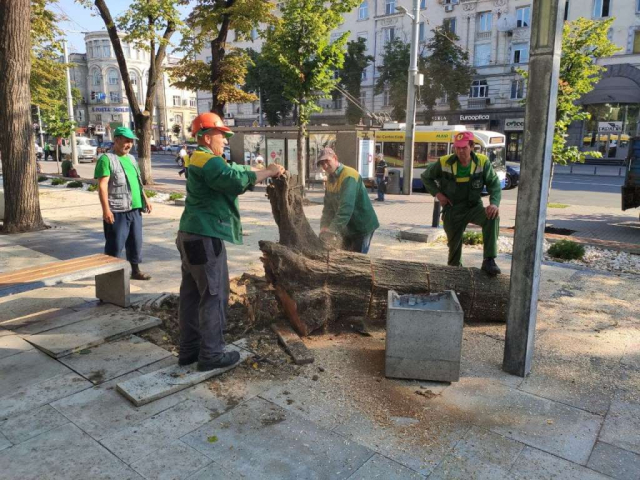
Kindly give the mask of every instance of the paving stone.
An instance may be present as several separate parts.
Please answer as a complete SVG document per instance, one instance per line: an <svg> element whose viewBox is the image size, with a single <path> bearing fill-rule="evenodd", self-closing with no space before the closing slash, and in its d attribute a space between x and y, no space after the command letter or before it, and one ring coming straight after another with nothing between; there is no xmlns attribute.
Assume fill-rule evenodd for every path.
<svg viewBox="0 0 640 480"><path fill-rule="evenodd" d="M526 447L516 461L510 472L514 480L530 480L532 479L541 480L610 480L610 478L587 468L530 447Z"/></svg>
<svg viewBox="0 0 640 480"><path fill-rule="evenodd" d="M58 374L71 372L67 367L52 359L38 350L33 349L19 354L0 359L0 398L26 386L40 382Z"/></svg>
<svg viewBox="0 0 640 480"><path fill-rule="evenodd" d="M188 480L241 480L247 477L241 477L235 474L216 463L212 462L206 467L196 473L190 477L188 477Z"/></svg>
<svg viewBox="0 0 640 480"><path fill-rule="evenodd" d="M55 309L72 308L81 305L89 300L95 299L95 291L93 284L84 286L79 282L75 282L53 287L43 288L6 297L0 299L0 324L4 325L5 322L23 317L27 315L31 315L35 312L42 312Z"/></svg>
<svg viewBox="0 0 640 480"><path fill-rule="evenodd" d="M27 337L27 340L41 350L55 358L57 358L119 338L157 326L161 323L161 319L123 309L121 311L90 318L84 321L65 326Z"/></svg>
<svg viewBox="0 0 640 480"><path fill-rule="evenodd" d="M0 451L1 451L12 446L12 444L1 432L0 434Z"/></svg>
<svg viewBox="0 0 640 480"><path fill-rule="evenodd" d="M138 368L138 372L145 374L157 371L166 367L177 365L178 361L178 357L172 354L172 355L163 359L145 366Z"/></svg>
<svg viewBox="0 0 640 480"><path fill-rule="evenodd" d="M432 408L438 407L444 412L454 411L459 418L494 432L577 463L585 464L594 445L602 423L602 417L562 404L528 394L493 381L473 379L461 379L460 383L452 386L432 400Z"/></svg>
<svg viewBox="0 0 640 480"><path fill-rule="evenodd" d="M0 420L37 408L46 404L87 389L93 385L75 372L70 372L65 368L65 373L58 374L37 383L25 385L14 390L8 395L0 397Z"/></svg>
<svg viewBox="0 0 640 480"><path fill-rule="evenodd" d="M140 376L136 378L118 383L117 390L135 405L140 406L172 394L204 381L210 378L221 374L234 368L251 355L248 351L238 348L232 344L228 346L229 351L239 351L240 355L239 362L231 366L204 372L197 371L197 363L186 366L175 365Z"/></svg>
<svg viewBox="0 0 640 480"><path fill-rule="evenodd" d="M6 335L4 336L0 336L0 359L14 355L33 349L34 347L17 335Z"/></svg>
<svg viewBox="0 0 640 480"><path fill-rule="evenodd" d="M209 458L190 447L180 441L174 441L169 445L158 450L152 453L140 460L130 466L146 479L161 480L180 480L185 479L212 462Z"/></svg>
<svg viewBox="0 0 640 480"><path fill-rule="evenodd" d="M3 337L9 335L13 335L13 332L4 328L0 327L0 337Z"/></svg>
<svg viewBox="0 0 640 480"><path fill-rule="evenodd" d="M456 478L473 479L510 479L509 470L520 453L525 448L523 444L474 426L457 445L453 451L442 461L428 478L435 480Z"/></svg>
<svg viewBox="0 0 640 480"><path fill-rule="evenodd" d="M587 467L619 480L627 480L640 479L640 455L602 442L597 442L589 460Z"/></svg>
<svg viewBox="0 0 640 480"><path fill-rule="evenodd" d="M29 314L3 323L3 327L11 330L22 335L32 335L75 323L106 314L118 311L121 308L110 304L103 304L89 308L81 308L77 309L71 308L55 308L44 311Z"/></svg>
<svg viewBox="0 0 640 480"><path fill-rule="evenodd" d="M98 384L120 376L170 356L171 353L139 337L133 335L127 337L60 358L60 361L82 375L93 383Z"/></svg>
<svg viewBox="0 0 640 480"><path fill-rule="evenodd" d="M399 238L403 240L427 243L433 243L446 234L442 228L426 227L415 227L411 228L401 229L399 233Z"/></svg>
<svg viewBox="0 0 640 480"><path fill-rule="evenodd" d="M73 424L67 424L0 452L0 471L6 479L33 480L51 479L80 480L108 480L133 480L142 478L103 447L89 437Z"/></svg>
<svg viewBox="0 0 640 480"><path fill-rule="evenodd" d="M151 417L138 423L125 428L114 434L102 439L101 443L126 463L130 464L151 454L160 448L168 446L172 442L212 420L212 412L193 401L188 400L178 404Z"/></svg>
<svg viewBox="0 0 640 480"><path fill-rule="evenodd" d="M304 419L262 399L253 398L182 438L182 440L224 467L238 474L249 478L308 479L328 478L337 479L349 477L373 455L372 451L325 430Z"/></svg>
<svg viewBox="0 0 640 480"><path fill-rule="evenodd" d="M624 401L616 398L612 402L599 438L603 442L640 454L640 404Z"/></svg>
<svg viewBox="0 0 640 480"><path fill-rule="evenodd" d="M376 453L348 479L351 480L368 480L372 479L391 480L417 480L427 478L396 462Z"/></svg>
<svg viewBox="0 0 640 480"><path fill-rule="evenodd" d="M47 404L39 408L16 416L11 417L0 426L0 431L14 444L18 444L69 422L69 420Z"/></svg>

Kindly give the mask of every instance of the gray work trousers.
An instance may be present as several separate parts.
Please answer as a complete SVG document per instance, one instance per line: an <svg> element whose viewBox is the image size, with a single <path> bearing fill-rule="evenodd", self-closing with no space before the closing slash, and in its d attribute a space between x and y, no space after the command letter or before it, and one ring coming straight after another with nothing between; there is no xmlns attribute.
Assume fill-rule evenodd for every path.
<svg viewBox="0 0 640 480"><path fill-rule="evenodd" d="M226 312L229 296L229 279L226 250L224 243L221 239L193 234L179 231L176 242L182 261L182 279L180 289L179 320L180 334L180 357L187 357L199 350L199 361L205 361L214 359L224 352L225 344L223 332L226 325Z"/></svg>

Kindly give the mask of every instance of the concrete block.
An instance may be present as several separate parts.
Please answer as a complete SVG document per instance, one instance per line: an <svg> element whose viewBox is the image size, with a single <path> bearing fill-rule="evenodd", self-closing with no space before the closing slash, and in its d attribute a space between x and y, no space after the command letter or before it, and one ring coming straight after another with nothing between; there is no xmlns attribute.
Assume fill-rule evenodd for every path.
<svg viewBox="0 0 640 480"><path fill-rule="evenodd" d="M109 304L104 304L84 309L78 311L70 308L52 309L41 311L20 317L3 323L3 327L21 335L36 334L89 319L95 317L119 311L121 307Z"/></svg>
<svg viewBox="0 0 640 480"><path fill-rule="evenodd" d="M69 423L68 419L62 415L49 405L45 405L36 409L10 418L0 426L0 432L15 445L23 442L62 425Z"/></svg>
<svg viewBox="0 0 640 480"><path fill-rule="evenodd" d="M416 480L425 479L426 477L396 462L376 453L348 479L351 480L369 480L373 479L396 480Z"/></svg>
<svg viewBox="0 0 640 480"><path fill-rule="evenodd" d="M25 352L0 359L0 398L26 386L38 383L56 375L63 373L72 373L69 369L36 349Z"/></svg>
<svg viewBox="0 0 640 480"><path fill-rule="evenodd" d="M632 479L640 479L640 455L602 442L597 442L588 462L587 467L619 480Z"/></svg>
<svg viewBox="0 0 640 480"><path fill-rule="evenodd" d="M463 311L454 292L450 291L434 294L423 294L399 295L393 291L388 291L385 376L395 378L454 382L459 380L463 319Z"/></svg>
<svg viewBox="0 0 640 480"><path fill-rule="evenodd" d="M104 344L63 357L59 360L95 384L99 384L133 371L137 369L171 356L171 353L139 337L133 335L128 337Z"/></svg>
<svg viewBox="0 0 640 480"><path fill-rule="evenodd" d="M101 274L95 276L96 293L96 297L107 303L111 303L123 307L129 307L130 303L130 268L127 264L123 269Z"/></svg>
<svg viewBox="0 0 640 480"><path fill-rule="evenodd" d="M190 447L180 441L175 441L170 444L131 464L131 467L147 479L164 480L174 480L190 478L191 475L197 472L212 462L209 458Z"/></svg>
<svg viewBox="0 0 640 480"><path fill-rule="evenodd" d="M533 448L526 447L518 458L511 470L512 479L525 480L532 479L541 480L610 480L610 478L577 464L557 457Z"/></svg>
<svg viewBox="0 0 640 480"><path fill-rule="evenodd" d="M607 415L600 435L599 440L640 455L640 403L633 403L618 399L615 399L611 404L609 411Z"/></svg>
<svg viewBox="0 0 640 480"><path fill-rule="evenodd" d="M174 204L177 206L185 206L186 204L186 197L184 198L176 199L174 200Z"/></svg>
<svg viewBox="0 0 640 480"><path fill-rule="evenodd" d="M432 243L445 236L444 230L440 228L428 227L413 227L415 228L404 229L399 232L400 239L410 241L428 243Z"/></svg>
<svg viewBox="0 0 640 480"><path fill-rule="evenodd" d="M4 336L0 336L0 359L21 353L32 349L34 347L17 335L6 335Z"/></svg>

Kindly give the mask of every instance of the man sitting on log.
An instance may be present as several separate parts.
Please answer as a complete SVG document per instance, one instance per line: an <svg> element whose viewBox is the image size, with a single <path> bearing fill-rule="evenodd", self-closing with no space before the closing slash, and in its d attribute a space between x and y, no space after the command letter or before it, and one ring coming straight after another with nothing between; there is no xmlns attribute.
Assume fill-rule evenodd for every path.
<svg viewBox="0 0 640 480"><path fill-rule="evenodd" d="M343 250L362 253L368 253L373 233L379 226L378 220L361 177L355 169L341 164L333 149L327 147L320 154L317 163L326 173L328 177L324 200L324 206L321 219L321 227L320 238L330 244L336 244L341 237Z"/></svg>
<svg viewBox="0 0 640 480"><path fill-rule="evenodd" d="M484 259L481 269L492 276L502 273L494 261L497 254L497 241L499 233L499 206L501 198L501 187L500 182L489 160L485 155L477 154L473 151L474 141L473 133L466 131L456 134L454 144L455 154L441 157L438 161L431 164L422 174L421 178L427 190L436 197L442 206L442 216L449 249L448 266L462 266L461 259L463 235L468 224L472 223L482 227L484 251ZM481 194L485 184L490 196L490 205L485 208L482 201Z"/></svg>
<svg viewBox="0 0 640 480"><path fill-rule="evenodd" d="M281 165L272 164L264 170L258 171L250 166L228 165L222 157L224 147L233 134L217 114L204 112L192 122L192 135L197 138L198 148L191 156L188 168L187 197L176 242L182 261L182 275L179 312L180 342L179 365L187 365L198 361L198 370L207 371L235 364L239 359L238 351L225 352L224 330L226 322L225 312L230 290L226 251L224 241L242 245L242 229L240 219L238 196L257 183L267 178L280 176L285 170Z"/></svg>

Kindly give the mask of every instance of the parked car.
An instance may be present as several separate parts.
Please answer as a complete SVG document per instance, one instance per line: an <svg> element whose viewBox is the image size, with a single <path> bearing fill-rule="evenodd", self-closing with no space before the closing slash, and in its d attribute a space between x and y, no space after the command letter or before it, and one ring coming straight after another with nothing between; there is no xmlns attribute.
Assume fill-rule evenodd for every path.
<svg viewBox="0 0 640 480"><path fill-rule="evenodd" d="M173 144L167 147L168 152L169 151L176 154L179 152L182 146L183 145L177 144Z"/></svg>
<svg viewBox="0 0 640 480"><path fill-rule="evenodd" d="M76 148L79 162L86 161L92 162L96 160L98 146L96 140L80 136L76 136ZM62 139L62 144L60 150L62 154L71 156L71 146L68 139Z"/></svg>
<svg viewBox="0 0 640 480"><path fill-rule="evenodd" d="M108 142L103 142L97 149L97 154L105 153L109 152L113 147L113 142L111 141L106 141Z"/></svg>
<svg viewBox="0 0 640 480"><path fill-rule="evenodd" d="M507 165L507 170L505 180L505 185L504 189L506 190L514 188L518 186L520 174L520 170L519 166L514 166L514 167Z"/></svg>
<svg viewBox="0 0 640 480"><path fill-rule="evenodd" d="M161 152L165 151L165 147L162 145L157 145L153 144L152 146L151 144L151 151L154 152Z"/></svg>

